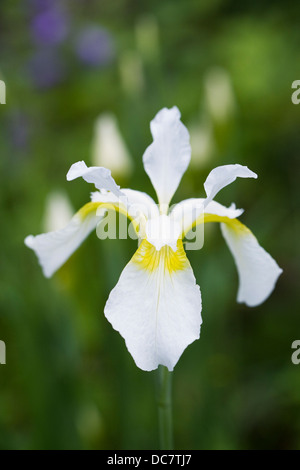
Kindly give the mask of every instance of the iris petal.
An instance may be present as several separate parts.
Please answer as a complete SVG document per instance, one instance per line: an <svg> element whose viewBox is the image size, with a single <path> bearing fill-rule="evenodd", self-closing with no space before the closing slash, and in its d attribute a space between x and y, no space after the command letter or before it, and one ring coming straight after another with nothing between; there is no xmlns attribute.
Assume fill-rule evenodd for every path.
<svg viewBox="0 0 300 470"><path fill-rule="evenodd" d="M151 122L150 126L153 138L153 142L146 150L143 156L144 167L156 191L161 207L167 207L175 192L179 184L181 179L189 164L191 156L191 150L188 131L180 120L180 113L177 107L169 109L165 108L160 111Z"/></svg>
<svg viewBox="0 0 300 470"><path fill-rule="evenodd" d="M201 316L201 298L200 289L196 282L191 266L185 254L181 240L178 241L177 252L173 251L169 246L165 246L159 251L145 239L135 254L123 271L117 285L111 292L105 308L105 315L115 329L122 335L125 340L127 347L138 367L147 371L156 369L160 363L172 370L186 347L200 336Z"/></svg>

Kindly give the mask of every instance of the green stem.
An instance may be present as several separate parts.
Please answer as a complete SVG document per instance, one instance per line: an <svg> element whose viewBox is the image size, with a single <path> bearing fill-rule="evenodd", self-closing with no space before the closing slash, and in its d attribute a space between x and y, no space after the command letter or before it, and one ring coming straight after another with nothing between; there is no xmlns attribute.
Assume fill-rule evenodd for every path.
<svg viewBox="0 0 300 470"><path fill-rule="evenodd" d="M173 450L173 435L172 412L172 372L169 372L166 367L160 365L157 370L158 374L157 399L158 412L159 426L159 434L160 450Z"/></svg>

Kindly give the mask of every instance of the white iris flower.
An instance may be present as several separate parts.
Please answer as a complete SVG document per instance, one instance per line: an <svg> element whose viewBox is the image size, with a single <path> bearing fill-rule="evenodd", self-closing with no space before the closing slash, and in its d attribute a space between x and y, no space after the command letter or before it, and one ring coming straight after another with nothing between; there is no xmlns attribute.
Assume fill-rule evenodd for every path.
<svg viewBox="0 0 300 470"><path fill-rule="evenodd" d="M67 181L81 177L86 181L94 184L98 191L92 194L92 200L79 210L64 229L35 236L29 235L25 241L26 245L35 251L46 277L50 277L71 255L97 225L103 216L103 209L114 209L126 214L132 222L140 241L137 251L124 269L117 284L110 294L103 313L112 325L124 338L128 349L138 367L148 371L155 369L161 364L172 370L186 347L200 336L201 316L201 294L185 252L182 241L191 229L207 222L220 222L222 233L235 260L239 277L238 302L243 302L250 306L259 305L270 295L282 271L272 257L261 247L253 234L237 218L244 211L233 206L227 208L213 200L219 191L237 178L257 178L257 175L244 166L237 164L221 166L211 171L204 184L206 198L185 200L170 209L169 204L190 161L191 153L188 131L180 120L180 113L177 107L162 109L151 122L152 143L146 150L143 157L144 167L156 191L159 203L158 207L152 198L145 193L129 189L120 189L112 178L109 170L101 167L87 167L84 162L77 162L68 170Z"/></svg>

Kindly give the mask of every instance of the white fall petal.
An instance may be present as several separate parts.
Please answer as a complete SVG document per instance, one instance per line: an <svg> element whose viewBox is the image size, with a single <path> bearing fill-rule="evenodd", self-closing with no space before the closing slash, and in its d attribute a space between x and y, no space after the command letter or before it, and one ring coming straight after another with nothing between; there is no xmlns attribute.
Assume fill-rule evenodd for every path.
<svg viewBox="0 0 300 470"><path fill-rule="evenodd" d="M223 235L234 258L237 267L239 278L239 285L237 299L238 302L242 302L251 307L257 306L266 300L274 289L276 282L282 271L274 259L259 244L257 240L250 230L238 221L232 224L221 223L221 230Z"/></svg>
<svg viewBox="0 0 300 470"><path fill-rule="evenodd" d="M275 287L276 282L282 271L274 259L259 244L256 238L248 228L236 219L243 213L243 209L236 209L234 203L228 208L215 201L211 201L205 206L205 199L190 199L181 202L175 207L171 213L171 217L179 223L181 217L182 237L186 236L189 231L196 225L205 223L216 222L220 223L223 236L233 256L238 271L239 279L239 284L237 301L253 307L259 305L267 299Z"/></svg>
<svg viewBox="0 0 300 470"><path fill-rule="evenodd" d="M128 349L135 361L137 366L144 370L149 371L155 369L161 364L172 370L186 347L200 336L201 316L201 298L200 289L196 282L192 269L183 249L180 239L176 253L169 247L165 246L159 251L145 239L135 254L123 271L117 285L111 292L104 311L106 317L112 325L124 338Z"/></svg>
<svg viewBox="0 0 300 470"><path fill-rule="evenodd" d="M88 203L79 211L75 214L68 225L62 229L42 234L36 236L30 235L26 237L25 244L35 252L38 258L44 274L48 278L52 276L68 259L97 225L101 218L96 216L96 211L98 204L92 203Z"/></svg>
<svg viewBox="0 0 300 470"><path fill-rule="evenodd" d="M96 227L103 217L103 212L98 211L99 208L114 205L115 210L119 211L130 217L137 218L141 214L145 219L149 216L158 216L159 214L157 207L151 197L144 193L137 191L124 189L122 193L122 198L117 197L112 193L102 189L102 192L94 192L91 196L92 202L88 203L78 211L64 228L35 236L29 235L25 240L25 244L35 252L38 258L45 277L51 277L69 258Z"/></svg>

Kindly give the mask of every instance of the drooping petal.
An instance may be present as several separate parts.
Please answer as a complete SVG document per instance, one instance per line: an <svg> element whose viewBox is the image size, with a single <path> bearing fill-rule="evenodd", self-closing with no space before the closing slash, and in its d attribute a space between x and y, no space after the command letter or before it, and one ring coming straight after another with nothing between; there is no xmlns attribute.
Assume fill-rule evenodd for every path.
<svg viewBox="0 0 300 470"><path fill-rule="evenodd" d="M172 370L186 347L195 340L199 338L201 322L201 299L200 288L196 284L195 278L191 267L186 257L181 240L179 240L176 253L170 247L165 246L159 251L146 240L143 240L138 250L123 271L117 285L111 292L105 308L105 315L115 330L119 331L125 340L127 347L138 367L148 371L156 369L160 363Z"/></svg>
<svg viewBox="0 0 300 470"><path fill-rule="evenodd" d="M239 302L244 302L249 306L254 306L258 305L268 298L275 286L277 280L282 271L275 261L259 244L256 238L248 228L236 219L243 211L242 209L236 209L233 204L228 208L212 200L205 208L204 213L200 211L198 217L194 217L193 224L189 226L188 223L184 226L183 238L195 225L212 222L220 222L222 233L234 258L237 267L239 278L239 286L237 300ZM199 200L187 200L182 203L181 210L175 208L171 214L177 215L177 221L184 210L191 212L194 206L199 206ZM182 220L190 221L188 217Z"/></svg>
<svg viewBox="0 0 300 470"><path fill-rule="evenodd" d="M276 282L282 271L274 259L259 244L256 238L249 229L236 219L229 223L221 223L221 230L223 235L234 258L237 267L239 278L239 286L237 298L237 302L243 302L250 306L257 306L266 300L274 289Z"/></svg>
<svg viewBox="0 0 300 470"><path fill-rule="evenodd" d="M51 277L54 272L59 269L103 218L108 209L121 213L131 220L133 229L138 237L143 237L148 216L158 216L159 212L157 207L153 200L146 194L141 192L125 189L121 197L118 197L110 191L103 190L91 193L91 202L82 207L74 216L68 225L62 229L34 236L30 235L25 240L25 244L36 252L44 273L45 277Z"/></svg>
<svg viewBox="0 0 300 470"><path fill-rule="evenodd" d="M191 156L191 150L188 131L180 120L180 112L176 106L170 109L164 108L155 116L150 125L153 138L153 142L146 150L143 156L144 167L156 191L160 205L164 207L168 205L179 184L181 179L189 164Z"/></svg>
<svg viewBox="0 0 300 470"><path fill-rule="evenodd" d="M257 175L246 167L238 164L234 164L230 165L226 165L217 167L210 172L204 184L205 191L207 195L207 200L206 205L210 202L221 189L235 181L237 177L246 178L257 178Z"/></svg>
<svg viewBox="0 0 300 470"><path fill-rule="evenodd" d="M94 184L96 188L100 190L103 189L110 191L117 196L122 196L119 186L117 186L114 180L111 175L111 171L105 168L101 167L87 167L84 161L79 161L71 166L67 174L67 180L70 181L75 179L81 176L86 182Z"/></svg>
<svg viewBox="0 0 300 470"><path fill-rule="evenodd" d="M62 229L55 231L34 236L30 234L25 240L25 244L35 252L37 256L45 277L51 277L66 261L81 244L84 240L96 226L102 217L97 217L96 212L99 206L99 203L90 202L81 208L73 217L68 225Z"/></svg>

